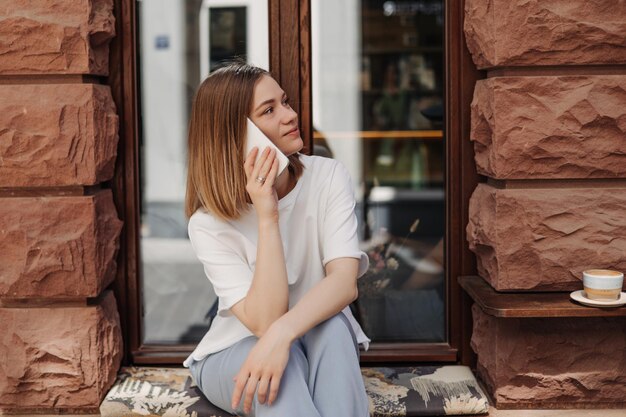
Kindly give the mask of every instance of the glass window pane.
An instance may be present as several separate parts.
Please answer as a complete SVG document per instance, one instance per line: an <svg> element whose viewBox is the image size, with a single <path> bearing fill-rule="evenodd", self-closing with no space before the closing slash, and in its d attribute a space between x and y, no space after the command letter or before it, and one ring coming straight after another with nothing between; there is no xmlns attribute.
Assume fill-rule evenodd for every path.
<svg viewBox="0 0 626 417"><path fill-rule="evenodd" d="M147 0L137 2L140 36L141 154L141 235L143 303L143 342L163 344L197 344L209 328L216 306L216 297L199 261L192 250L187 234L187 220L184 215L184 199L186 175L186 148L188 116L194 93L201 80L223 60L237 56L245 57L250 63L269 69L267 3L256 0L187 0L183 1L163 0Z"/></svg>
<svg viewBox="0 0 626 417"><path fill-rule="evenodd" d="M375 342L446 342L444 256L445 214L443 108L443 0L392 1L374 0L312 1L312 50L314 153L339 159L349 168L355 184L361 241L370 258L370 271L359 280L359 299L351 306L367 335Z"/></svg>
<svg viewBox="0 0 626 417"><path fill-rule="evenodd" d="M227 59L234 56L245 56L247 53L247 46L245 42L246 34L246 7L224 7L222 8L211 8L209 16L210 27L209 46L210 68L211 72L220 61Z"/></svg>

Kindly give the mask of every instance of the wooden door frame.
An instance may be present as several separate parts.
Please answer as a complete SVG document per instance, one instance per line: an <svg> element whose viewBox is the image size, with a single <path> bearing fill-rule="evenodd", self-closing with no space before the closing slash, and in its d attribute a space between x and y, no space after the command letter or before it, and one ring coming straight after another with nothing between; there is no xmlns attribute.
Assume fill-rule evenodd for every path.
<svg viewBox="0 0 626 417"><path fill-rule="evenodd" d="M444 135L446 139L446 255L447 304L449 323L449 339L451 346L458 350L458 363L475 368L476 357L470 346L470 342L473 324L471 312L472 301L459 285L458 277L470 272L476 274L476 263L475 256L469 249L466 237L466 227L469 221L468 212L470 198L479 181L474 159L474 150L470 138L470 107L473 97L474 87L478 79L486 77L484 72L479 72L473 62L467 48L463 29L464 19L465 0L444 0L445 24L445 93L445 128Z"/></svg>
<svg viewBox="0 0 626 417"><path fill-rule="evenodd" d="M465 227L468 222L469 198L478 182L469 135L470 123L470 105L476 80L484 76L475 68L465 44L463 33L464 0L445 0L445 125L444 129L446 162L446 232L445 243L446 265L446 298L448 343L424 344L386 344L372 343L368 352L362 352L361 363L390 363L440 362L461 363L474 367L475 357L469 345L472 327L471 312L471 301L458 285L457 276L476 274L475 257L469 250L465 237ZM111 87L120 120L120 138L114 178L110 183L119 217L125 222L120 241L116 280L112 285L118 304L124 344L123 365L156 364L181 364L196 345L145 345L141 341L142 323L140 241L139 133L138 46L135 0L115 0L116 36L112 42L110 54L110 73L107 82ZM305 154L312 150L312 117L310 0L268 0L269 16L270 71L292 100L300 117L301 127L305 137Z"/></svg>

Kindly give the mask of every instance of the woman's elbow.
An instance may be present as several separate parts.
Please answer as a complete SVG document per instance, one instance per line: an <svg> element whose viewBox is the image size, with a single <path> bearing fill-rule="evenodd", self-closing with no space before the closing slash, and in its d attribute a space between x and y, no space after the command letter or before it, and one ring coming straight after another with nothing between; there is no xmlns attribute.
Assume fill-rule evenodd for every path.
<svg viewBox="0 0 626 417"><path fill-rule="evenodd" d="M358 298L359 293L358 290L358 286L355 281L355 283L353 287L353 297L351 301L352 302L356 301Z"/></svg>
<svg viewBox="0 0 626 417"><path fill-rule="evenodd" d="M271 323L261 323L263 324L258 324L252 331L252 332L256 337L261 338L267 331L271 325Z"/></svg>
<svg viewBox="0 0 626 417"><path fill-rule="evenodd" d="M261 319L257 320L255 324L253 329L251 329L252 333L259 338L260 338L265 334L275 321L279 319L279 318L288 311L284 311L284 312L271 318L265 320Z"/></svg>
<svg viewBox="0 0 626 417"><path fill-rule="evenodd" d="M254 335L255 336L260 339L260 337L261 339L267 330L268 329L266 329L253 329L255 330L251 330Z"/></svg>

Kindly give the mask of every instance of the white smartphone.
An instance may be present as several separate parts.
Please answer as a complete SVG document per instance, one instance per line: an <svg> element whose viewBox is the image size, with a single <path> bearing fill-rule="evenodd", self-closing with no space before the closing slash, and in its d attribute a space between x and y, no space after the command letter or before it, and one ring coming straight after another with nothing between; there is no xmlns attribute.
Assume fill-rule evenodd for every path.
<svg viewBox="0 0 626 417"><path fill-rule="evenodd" d="M253 147L258 147L258 152L256 157L255 164L257 163L264 149L269 146L271 148L276 150L276 157L278 158L279 166L277 175L280 175L284 169L288 166L289 160L267 136L247 117L247 132L245 158L249 154Z"/></svg>

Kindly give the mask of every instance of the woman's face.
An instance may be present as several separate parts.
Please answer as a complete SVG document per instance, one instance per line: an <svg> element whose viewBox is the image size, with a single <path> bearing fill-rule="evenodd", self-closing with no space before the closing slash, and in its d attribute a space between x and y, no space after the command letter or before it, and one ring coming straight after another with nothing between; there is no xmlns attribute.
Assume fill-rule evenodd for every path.
<svg viewBox="0 0 626 417"><path fill-rule="evenodd" d="M252 111L249 117L259 128L284 154L288 156L297 152L303 148L303 141L300 134L297 114L291 107L285 93L278 84L272 77L264 75L257 82L254 91L253 98Z"/></svg>

